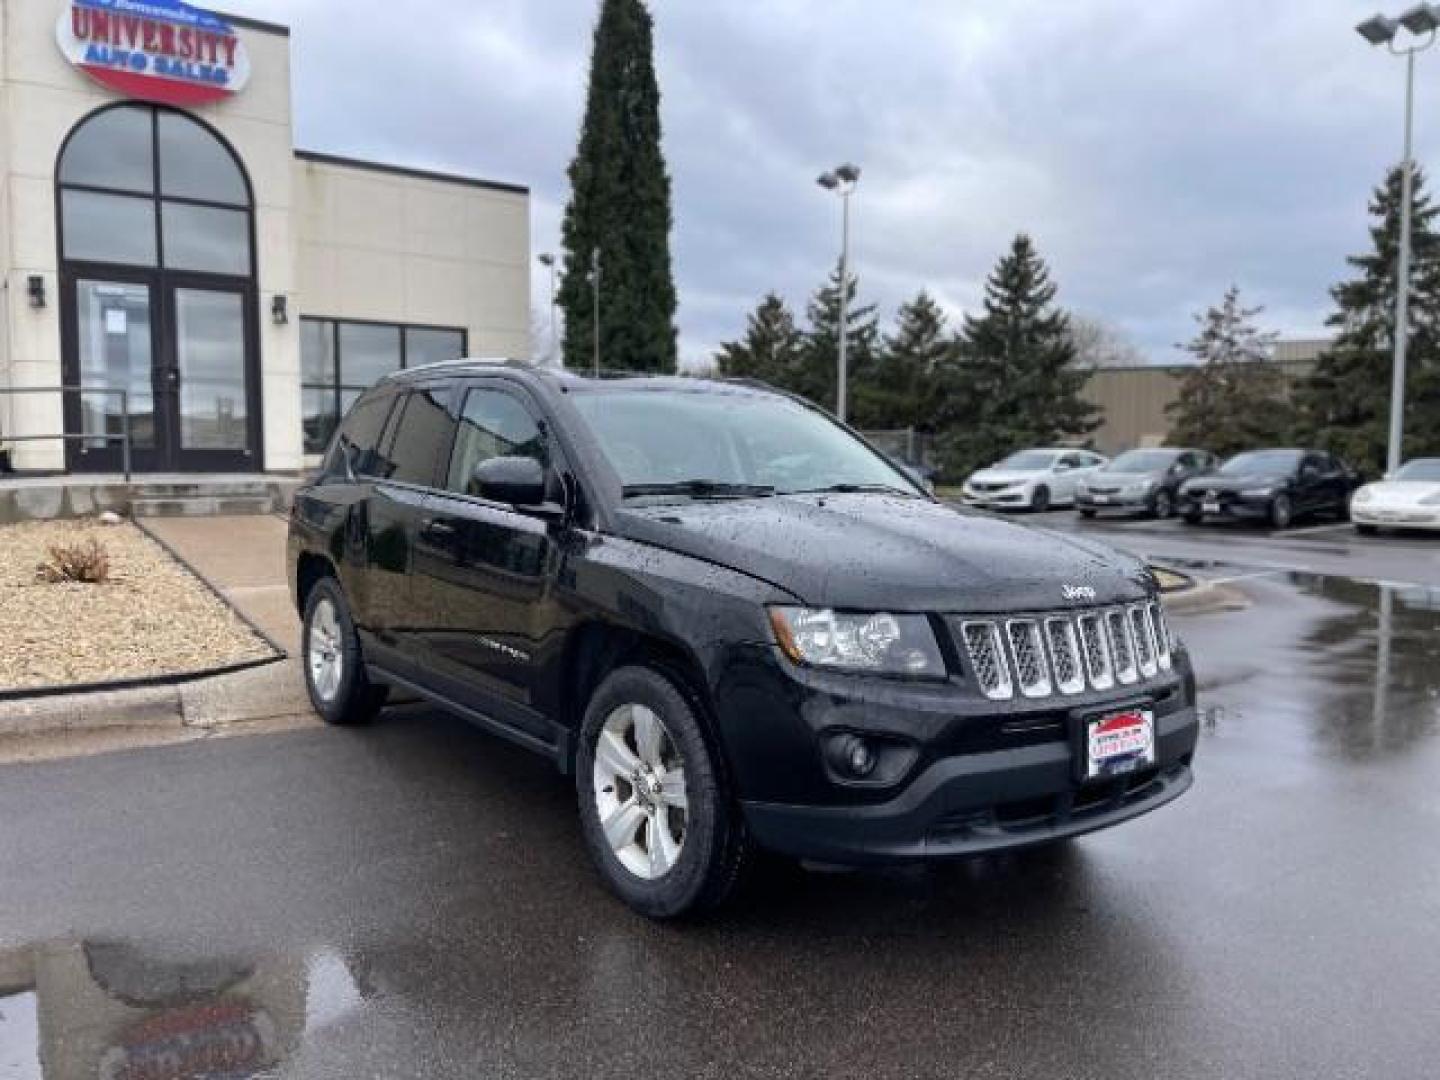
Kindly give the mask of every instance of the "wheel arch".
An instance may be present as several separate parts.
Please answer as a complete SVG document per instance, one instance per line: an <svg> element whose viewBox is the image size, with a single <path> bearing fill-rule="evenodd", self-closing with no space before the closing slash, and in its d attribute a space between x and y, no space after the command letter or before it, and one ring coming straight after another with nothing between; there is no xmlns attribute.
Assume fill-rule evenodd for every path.
<svg viewBox="0 0 1440 1080"><path fill-rule="evenodd" d="M335 566L329 558L323 555L307 551L301 553L296 562L296 586L295 593L297 612L303 617L310 594L316 584L325 577L338 577Z"/></svg>
<svg viewBox="0 0 1440 1080"><path fill-rule="evenodd" d="M566 642L559 669L557 712L560 724L571 734L570 745L560 764L567 773L573 772L585 710L593 694L609 674L625 666L640 665L657 670L675 685L695 712L721 763L725 756L718 732L707 678L701 660L684 644L650 633L601 621L593 621L574 628Z"/></svg>

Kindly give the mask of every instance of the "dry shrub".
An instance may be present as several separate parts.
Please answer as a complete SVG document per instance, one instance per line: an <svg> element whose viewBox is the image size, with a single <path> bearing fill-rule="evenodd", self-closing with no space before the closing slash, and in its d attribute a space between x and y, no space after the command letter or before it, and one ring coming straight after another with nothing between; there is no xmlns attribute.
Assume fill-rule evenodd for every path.
<svg viewBox="0 0 1440 1080"><path fill-rule="evenodd" d="M98 584L108 581L110 576L110 558L105 546L93 537L85 541L69 544L53 544L48 547L48 558L37 566L37 577L44 581L54 583L72 582Z"/></svg>

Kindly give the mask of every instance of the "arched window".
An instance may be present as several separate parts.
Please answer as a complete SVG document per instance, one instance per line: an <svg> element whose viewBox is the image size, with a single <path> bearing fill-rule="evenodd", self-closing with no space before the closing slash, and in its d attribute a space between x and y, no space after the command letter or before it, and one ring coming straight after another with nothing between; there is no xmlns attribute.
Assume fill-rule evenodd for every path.
<svg viewBox="0 0 1440 1080"><path fill-rule="evenodd" d="M183 113L146 105L126 105L95 112L73 130L61 153L57 171L61 219L61 255L66 261L115 264L244 277L252 276L251 197L248 182L233 152L206 126Z"/></svg>

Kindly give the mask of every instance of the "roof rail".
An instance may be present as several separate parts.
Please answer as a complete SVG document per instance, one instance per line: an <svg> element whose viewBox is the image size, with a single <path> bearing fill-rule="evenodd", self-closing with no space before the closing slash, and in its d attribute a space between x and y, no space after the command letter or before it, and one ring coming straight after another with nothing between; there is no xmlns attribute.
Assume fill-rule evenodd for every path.
<svg viewBox="0 0 1440 1080"><path fill-rule="evenodd" d="M400 369L387 373L383 378L387 380L413 373L463 367L486 366L529 368L533 366L508 357L466 357L462 358L430 362Z"/></svg>

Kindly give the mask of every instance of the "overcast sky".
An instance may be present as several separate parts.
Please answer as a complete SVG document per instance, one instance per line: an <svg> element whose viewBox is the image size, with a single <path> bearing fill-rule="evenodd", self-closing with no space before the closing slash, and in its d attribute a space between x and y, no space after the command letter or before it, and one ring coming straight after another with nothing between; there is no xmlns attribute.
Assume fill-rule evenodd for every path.
<svg viewBox="0 0 1440 1080"><path fill-rule="evenodd" d="M1178 359L1172 344L1190 335L1192 312L1215 301L1232 281L1288 336L1319 333L1345 255L1364 247L1368 193L1400 151L1404 64L1369 48L1351 29L1373 6L1342 0L655 0L655 20L666 150L674 185L674 252L683 360L704 360L718 341L737 336L759 295L773 288L799 308L838 255L839 201L813 184L822 169L851 158L865 169L855 206L855 260L863 292L889 317L898 303L924 286L954 315L977 306L984 277L1015 231L1029 231L1053 267L1065 306L1116 325L1158 362ZM222 7L291 25L297 145L302 147L524 183L533 190L533 250L554 250L583 106L589 47L598 0L416 0L384 5L321 0L236 0ZM1426 164L1440 136L1440 55L1422 59L1417 91L1417 157ZM536 268L534 300L543 309L549 285Z"/></svg>

